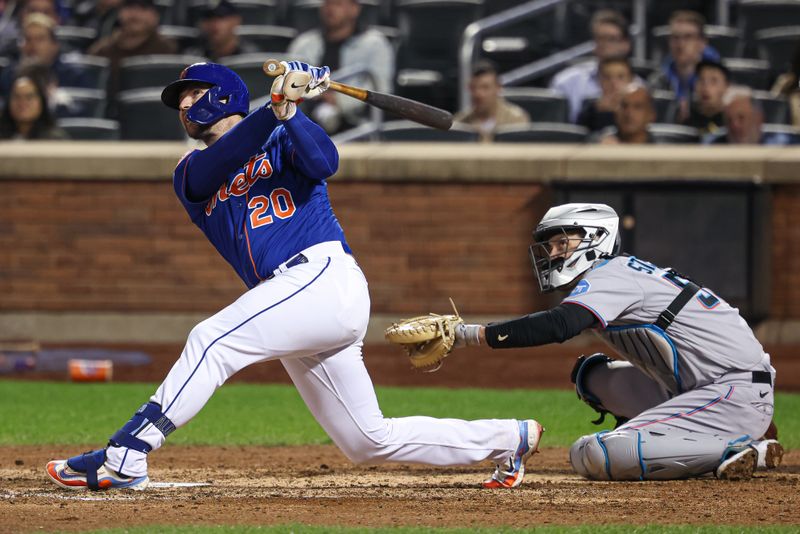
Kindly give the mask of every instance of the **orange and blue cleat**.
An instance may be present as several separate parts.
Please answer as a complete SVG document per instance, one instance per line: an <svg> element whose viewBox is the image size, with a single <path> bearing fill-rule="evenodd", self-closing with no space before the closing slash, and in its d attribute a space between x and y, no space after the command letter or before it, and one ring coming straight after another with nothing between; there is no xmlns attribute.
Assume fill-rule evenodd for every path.
<svg viewBox="0 0 800 534"><path fill-rule="evenodd" d="M520 444L515 452L506 463L497 465L493 475L483 483L483 487L491 489L498 488L512 488L520 485L524 477L526 461L538 450L539 443L544 429L536 420L519 421Z"/></svg>
<svg viewBox="0 0 800 534"><path fill-rule="evenodd" d="M73 490L99 490L118 489L145 490L149 483L149 476L133 477L128 477L120 474L110 469L105 466L105 449L92 451L64 460L56 460L48 462L46 469L49 478L56 484L61 487Z"/></svg>

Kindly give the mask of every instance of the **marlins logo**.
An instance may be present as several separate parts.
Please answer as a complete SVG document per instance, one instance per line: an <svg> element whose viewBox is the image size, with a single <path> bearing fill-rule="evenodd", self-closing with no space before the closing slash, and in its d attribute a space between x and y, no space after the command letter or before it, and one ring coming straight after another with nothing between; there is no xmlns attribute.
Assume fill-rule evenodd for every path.
<svg viewBox="0 0 800 534"><path fill-rule="evenodd" d="M587 293L591 287L589 282L586 280L581 280L572 291L569 296L571 297L581 295Z"/></svg>

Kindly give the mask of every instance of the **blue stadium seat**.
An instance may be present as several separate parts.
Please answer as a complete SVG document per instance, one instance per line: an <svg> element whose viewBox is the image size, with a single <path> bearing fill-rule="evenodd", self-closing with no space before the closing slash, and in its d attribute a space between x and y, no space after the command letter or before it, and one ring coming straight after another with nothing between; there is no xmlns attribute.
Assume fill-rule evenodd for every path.
<svg viewBox="0 0 800 534"><path fill-rule="evenodd" d="M57 125L65 131L71 140L102 141L115 141L120 139L120 126L117 121L95 118L83 118L65 118L57 120Z"/></svg>
<svg viewBox="0 0 800 534"><path fill-rule="evenodd" d="M117 99L118 103L118 115L120 124L121 140L183 140L187 138L185 132L179 121L177 112L163 104L160 97L163 86L149 88L137 89L120 92Z"/></svg>
<svg viewBox="0 0 800 534"><path fill-rule="evenodd" d="M175 80L186 66L198 62L206 61L204 57L188 55L143 55L134 56L124 59L120 62L120 90L127 90L151 87L163 87Z"/></svg>
<svg viewBox="0 0 800 534"><path fill-rule="evenodd" d="M700 141L700 132L695 128L673 124L653 123L648 127L648 131L654 139L656 144L698 144Z"/></svg>
<svg viewBox="0 0 800 534"><path fill-rule="evenodd" d="M393 142L399 141L406 142L475 142L479 139L477 131L470 127L459 124L454 124L450 130L445 131L427 127L410 121L402 120L390 121L383 124L380 137L382 141Z"/></svg>
<svg viewBox="0 0 800 534"><path fill-rule="evenodd" d="M569 107L567 99L561 93L548 89L521 87L503 87L503 96L509 101L521 107L528 112L533 122L568 122L568 113Z"/></svg>
<svg viewBox="0 0 800 534"><path fill-rule="evenodd" d="M570 124L558 123L535 123L526 125L514 125L499 127L496 132L494 141L504 143L584 143L588 139L589 130L584 127Z"/></svg>
<svg viewBox="0 0 800 534"><path fill-rule="evenodd" d="M257 47L260 51L286 52L291 42L297 36L297 31L293 28L281 26L267 25L241 25L236 30L236 34L243 40L251 43Z"/></svg>

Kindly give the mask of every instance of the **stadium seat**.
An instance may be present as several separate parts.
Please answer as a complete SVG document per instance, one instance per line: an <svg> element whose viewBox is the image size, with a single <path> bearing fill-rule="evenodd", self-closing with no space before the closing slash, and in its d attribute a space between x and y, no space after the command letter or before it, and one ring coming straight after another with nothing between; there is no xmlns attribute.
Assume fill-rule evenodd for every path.
<svg viewBox="0 0 800 534"><path fill-rule="evenodd" d="M783 97L777 97L766 91L753 91L753 97L761 105L764 115L764 122L767 123L788 125L791 121L790 110L788 101Z"/></svg>
<svg viewBox="0 0 800 534"><path fill-rule="evenodd" d="M303 32L320 26L319 11L322 0L294 0L287 2L288 11L287 16L288 23L299 32ZM361 8L361 15L358 23L365 27L371 26L381 22L381 12L383 7L380 0L360 0Z"/></svg>
<svg viewBox="0 0 800 534"><path fill-rule="evenodd" d="M654 139L656 144L698 144L700 140L700 132L695 128L673 124L653 123L648 127L648 131Z"/></svg>
<svg viewBox="0 0 800 534"><path fill-rule="evenodd" d="M200 30L196 28L183 26L161 25L159 27L159 31L162 36L169 38L176 42L180 51L181 51L200 46Z"/></svg>
<svg viewBox="0 0 800 534"><path fill-rule="evenodd" d="M278 21L277 14L279 10L278 4L278 0L230 0L238 10L242 18L242 25L275 25ZM191 26L196 26L199 21L199 15L203 7L208 6L209 0L189 0L188 9L188 15L186 23Z"/></svg>
<svg viewBox="0 0 800 534"><path fill-rule="evenodd" d="M452 84L448 84L443 75L439 71L415 69L402 69L397 72L395 87L396 93L400 96L452 111L455 109L455 95L452 91Z"/></svg>
<svg viewBox="0 0 800 534"><path fill-rule="evenodd" d="M429 69L438 71L447 77L452 74L457 74L457 59L463 33L467 25L477 19L483 0L397 0L398 24L401 34L401 44L398 65L402 68Z"/></svg>
<svg viewBox="0 0 800 534"><path fill-rule="evenodd" d="M280 26L266 25L241 25L236 30L237 35L242 39L253 44L261 51L286 52L291 42L297 36L297 31L293 28Z"/></svg>
<svg viewBox="0 0 800 534"><path fill-rule="evenodd" d="M521 87L503 87L503 96L509 101L521 107L528 112L533 122L568 122L568 115L569 107L567 99L561 93L548 89Z"/></svg>
<svg viewBox="0 0 800 534"><path fill-rule="evenodd" d="M524 125L511 125L498 128L495 135L495 142L526 143L585 143L590 131L584 127L570 124L558 123L547 123L543 122Z"/></svg>
<svg viewBox="0 0 800 534"><path fill-rule="evenodd" d="M800 25L800 3L796 0L738 0L734 6L736 10L738 26L741 31L747 47L745 53L754 52L755 34L760 30L782 26Z"/></svg>
<svg viewBox="0 0 800 534"><path fill-rule="evenodd" d="M777 75L785 72L790 72L793 56L800 43L800 25L796 26L786 26L766 29L756 32L755 37L757 43L759 58L768 62L773 75Z"/></svg>
<svg viewBox="0 0 800 534"><path fill-rule="evenodd" d="M63 53L75 52L84 53L97 38L97 31L93 28L87 28L75 26L57 26L55 30L56 38L60 45L61 51Z"/></svg>
<svg viewBox="0 0 800 534"><path fill-rule="evenodd" d="M152 87L163 87L175 80L186 66L198 62L206 61L203 57L187 55L144 55L125 58L120 63L120 91Z"/></svg>
<svg viewBox="0 0 800 534"><path fill-rule="evenodd" d="M465 125L458 124L454 124L450 130L444 131L424 126L410 121L403 120L384 122L380 136L381 140L389 142L474 142L478 140L478 132L472 128Z"/></svg>
<svg viewBox="0 0 800 534"><path fill-rule="evenodd" d="M732 83L737 84L745 85L757 90L764 90L769 89L768 85L771 80L771 72L769 62L762 60L739 58L728 58L723 60L723 64L730 70Z"/></svg>
<svg viewBox="0 0 800 534"><path fill-rule="evenodd" d="M789 144L795 145L800 143L800 129L794 126L782 124L762 124L762 132L766 134L781 134L786 135L789 139Z"/></svg>
<svg viewBox="0 0 800 534"><path fill-rule="evenodd" d="M160 99L162 86L150 88L137 89L120 92L117 99L118 103L118 115L120 123L120 137L124 140L182 140L186 139L185 131L179 121L177 112L165 106Z"/></svg>
<svg viewBox="0 0 800 534"><path fill-rule="evenodd" d="M71 140L104 141L115 141L120 139L120 126L117 121L95 118L64 118L57 121L57 125L65 131L69 136Z"/></svg>
<svg viewBox="0 0 800 534"><path fill-rule="evenodd" d="M656 113L656 121L662 123L669 123L673 122L676 109L675 95L673 92L664 90L653 90L651 93Z"/></svg>
<svg viewBox="0 0 800 534"><path fill-rule="evenodd" d="M733 27L713 25L706 25L705 30L709 44L719 52L722 57L733 57L741 55L742 49L741 31ZM668 53L668 40L670 32L669 26L660 26L653 29L648 56L657 63L660 63Z"/></svg>
<svg viewBox="0 0 800 534"><path fill-rule="evenodd" d="M102 118L105 111L106 105L106 90L92 89L60 87L57 92L57 99L56 116L60 118L72 117L95 118Z"/></svg>
<svg viewBox="0 0 800 534"><path fill-rule="evenodd" d="M93 88L105 90L108 78L109 66L110 62L107 58L95 56L76 54L64 54L61 59L62 63L68 64L74 67L83 69L87 74Z"/></svg>
<svg viewBox="0 0 800 534"><path fill-rule="evenodd" d="M269 58L277 58L289 60L304 60L304 58L296 57L287 57L285 53L280 51L266 51L261 53L245 54L234 56L230 56L220 59L220 63L232 69L240 76L247 86L251 99L256 99L267 94L272 83L270 78L266 77L262 69L264 61Z"/></svg>
<svg viewBox="0 0 800 534"><path fill-rule="evenodd" d="M643 81L647 81L650 76L658 70L658 65L655 61L636 59L638 58L630 58L629 61L631 68L635 75L639 76Z"/></svg>

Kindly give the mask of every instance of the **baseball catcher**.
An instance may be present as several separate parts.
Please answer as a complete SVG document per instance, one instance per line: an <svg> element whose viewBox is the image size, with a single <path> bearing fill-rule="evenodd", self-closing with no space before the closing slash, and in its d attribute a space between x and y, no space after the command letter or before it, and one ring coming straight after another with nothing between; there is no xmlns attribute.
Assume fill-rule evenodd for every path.
<svg viewBox="0 0 800 534"><path fill-rule="evenodd" d="M590 328L609 344L617 359L601 354L579 357L572 374L578 397L604 416L607 412L617 418L617 428L581 437L570 448L570 460L575 471L587 478L602 480L656 480L679 479L713 473L720 479L749 479L757 467L772 468L779 465L784 451L776 439L761 439L772 422L776 370L739 312L715 293L674 270L661 268L643 259L621 254L617 213L603 204L569 204L550 208L534 231L534 243L529 249L541 292L562 291L567 296L554 308L512 320L486 325L466 324L458 317L413 319L387 330L387 337L395 342L396 330L438 332L437 351L427 351L427 345L406 344L409 354L428 365L438 365L451 349L462 346L486 344L494 349L533 346L565 341ZM427 358L429 352L439 359Z"/></svg>

